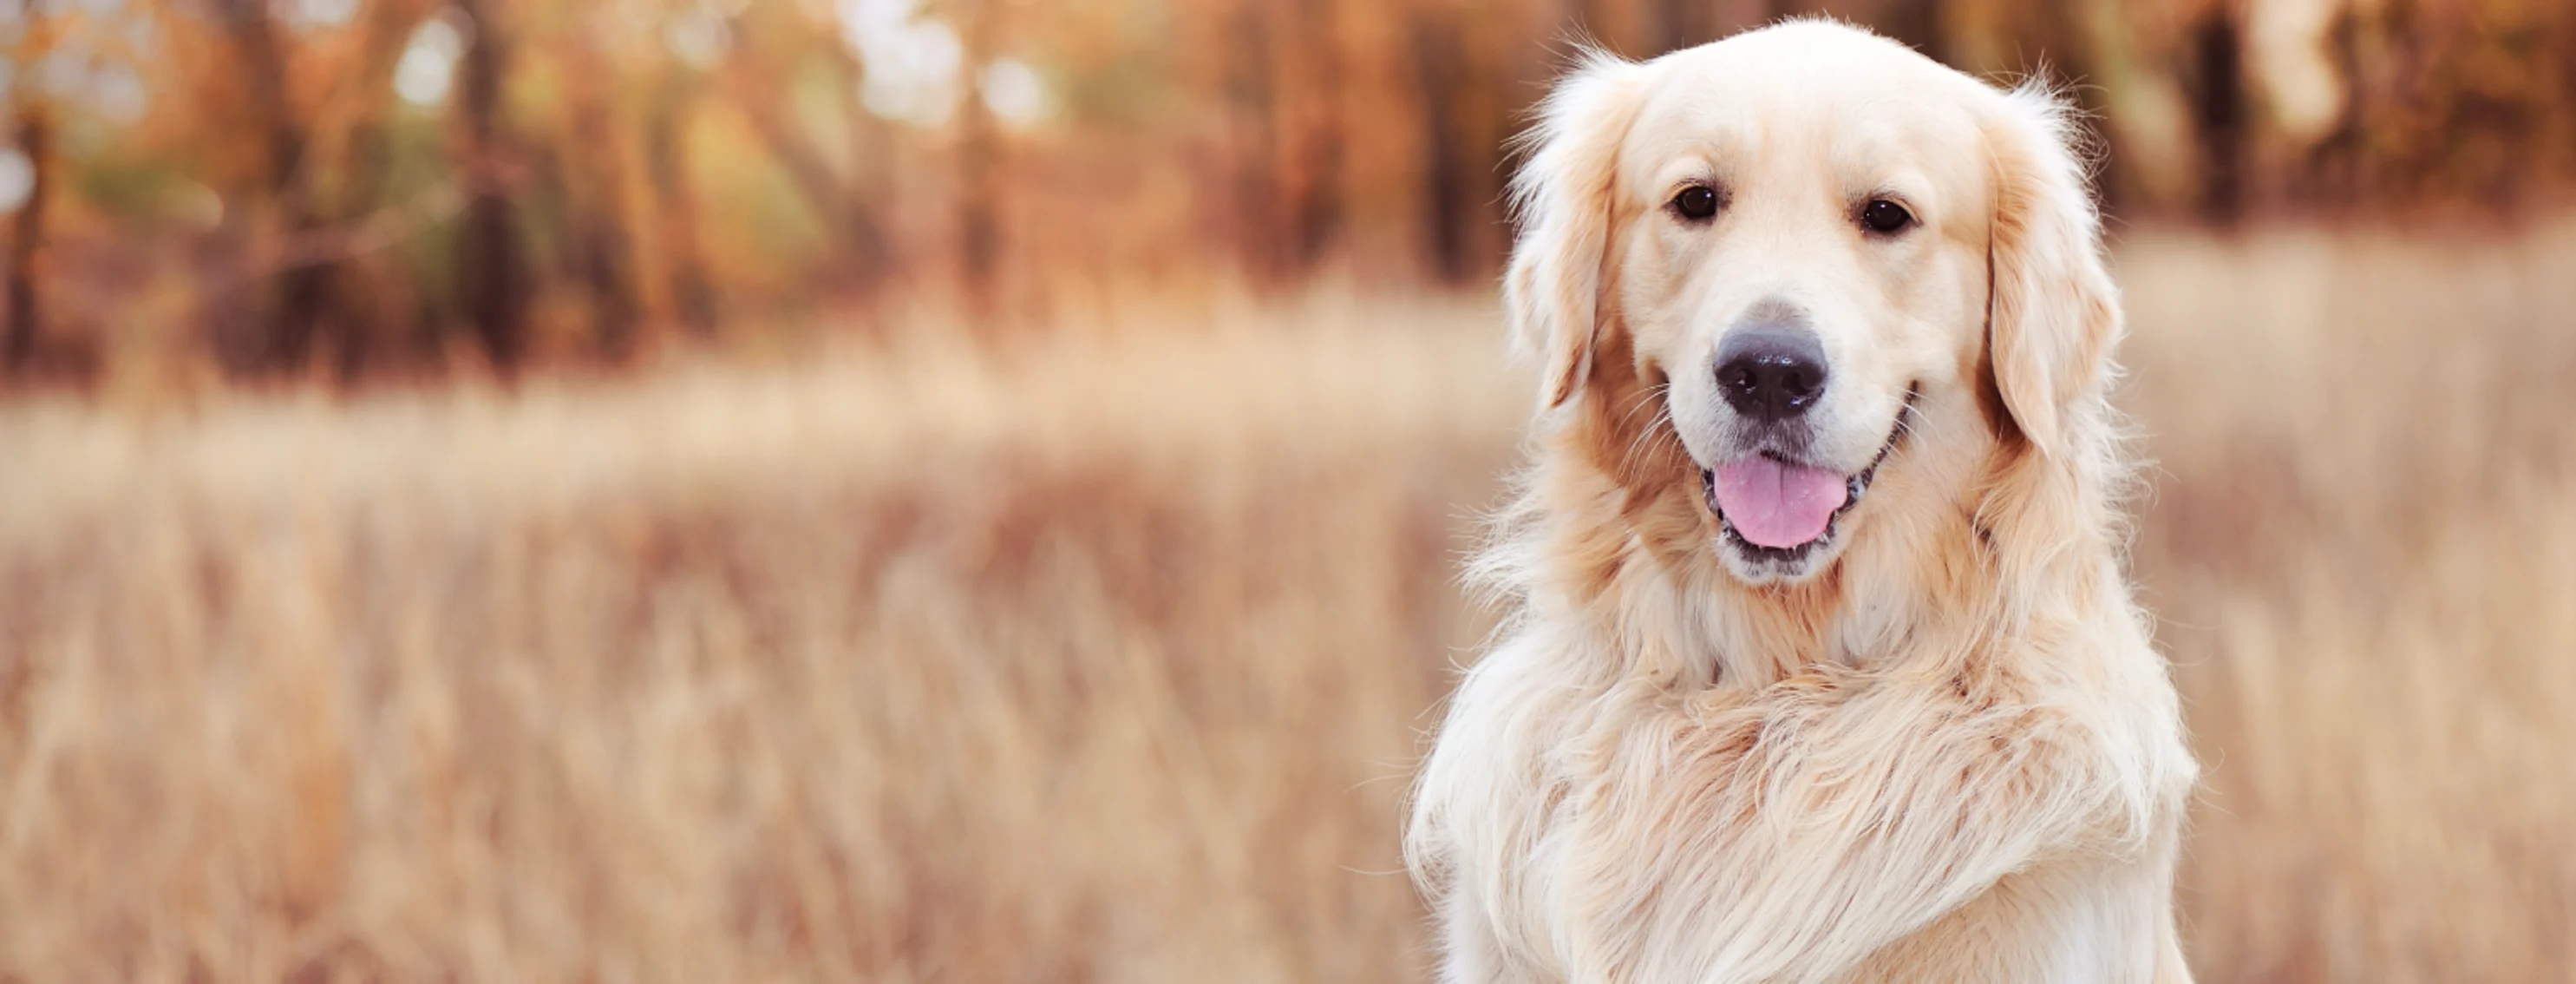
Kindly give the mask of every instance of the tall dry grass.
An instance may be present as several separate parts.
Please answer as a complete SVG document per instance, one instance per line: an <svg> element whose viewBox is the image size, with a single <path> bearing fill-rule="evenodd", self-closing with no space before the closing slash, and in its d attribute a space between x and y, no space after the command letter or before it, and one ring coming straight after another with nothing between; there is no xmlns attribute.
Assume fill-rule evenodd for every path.
<svg viewBox="0 0 2576 984"><path fill-rule="evenodd" d="M2136 553L2209 775L2184 878L2196 961L2209 979L2273 981L2576 981L2576 274L2576 227L2554 226L2499 242L2459 236L2278 234L2229 245L2148 238L2125 253L2136 377L2127 402L2146 425L2162 468Z"/></svg>
<svg viewBox="0 0 2576 984"><path fill-rule="evenodd" d="M1313 302L1284 310L1207 313L1220 330L1115 332L1024 344L996 362L928 347L886 359L827 353L798 365L673 368L637 382L541 382L510 398L476 389L355 399L225 397L178 415L30 401L0 411L0 980L409 980L1356 981L1420 979L1425 941L1393 848L1397 805L1429 711L1487 623L1456 595L1455 560L1512 453L1527 382L1499 365L1495 316L1481 301ZM2195 957L2209 981L2566 980L2576 903L2576 469L2576 229L2413 245L2388 236L2265 235L2231 244L2139 233L2120 254L2136 320L2129 395L2162 465L2137 552L2211 772L2185 878Z"/></svg>

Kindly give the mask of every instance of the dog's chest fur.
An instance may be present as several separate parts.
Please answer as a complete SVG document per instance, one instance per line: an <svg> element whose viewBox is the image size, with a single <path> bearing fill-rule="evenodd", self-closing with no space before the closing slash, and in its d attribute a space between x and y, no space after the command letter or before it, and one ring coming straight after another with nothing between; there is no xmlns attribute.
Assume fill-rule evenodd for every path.
<svg viewBox="0 0 2576 984"><path fill-rule="evenodd" d="M1437 755L1422 794L1443 799L1450 875L1448 917L1491 921L1477 936L1496 944L1467 979L1513 984L1569 981L1572 968L1595 965L1624 920L1603 909L1604 903L1658 891L1649 881L1604 884L1585 804L1623 798L1638 787L1674 781L1668 772L1635 769L1638 748L1747 700L1758 687L1746 684L1669 687L1633 674L1582 671L1614 663L1597 643L1537 628L1505 640L1470 672L1442 748L1476 753ZM1938 980L2133 980L2134 967L2155 965L2155 957L2134 953L2139 935L2129 929L2163 905L2165 859L2065 858L2006 877L1972 905L1919 934L1915 941L1829 978L1839 984L1920 979L1930 966L1946 968ZM1677 825L1728 822L1718 817L1673 817ZM1650 900L1649 905L1694 904L1677 898ZM1705 897L1695 904L1731 904Z"/></svg>
<svg viewBox="0 0 2576 984"><path fill-rule="evenodd" d="M1588 849L1579 812L1613 783L1656 781L1656 776L1622 776L1612 765L1622 744L1661 731L1691 711L1738 699L1750 692L1750 683L1695 683L1635 674L1567 672L1570 667L1610 667L1618 662L1596 642L1534 631L1506 640L1481 660L1462 687L1458 703L1470 713L1451 719L1443 738L1445 748L1481 750L1437 764L1435 784L1424 793L1450 798L1456 889L1497 922L1495 938L1515 942L1511 952L1497 954L1496 981L1560 980L1584 941L1584 899L1597 895L1599 886L1584 884L1576 858Z"/></svg>

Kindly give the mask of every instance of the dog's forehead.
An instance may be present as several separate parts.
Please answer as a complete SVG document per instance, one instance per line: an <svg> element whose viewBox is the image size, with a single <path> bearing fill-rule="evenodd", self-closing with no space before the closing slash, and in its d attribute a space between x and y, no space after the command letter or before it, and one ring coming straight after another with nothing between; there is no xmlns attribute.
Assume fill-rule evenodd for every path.
<svg viewBox="0 0 2576 984"><path fill-rule="evenodd" d="M1646 152L1637 164L1654 171L1660 158L1683 154L1708 158L1720 167L1752 154L1809 167L1821 164L1842 170L1937 166L1938 159L1971 155L1982 137L1974 101L1988 92L1982 84L1898 44L1853 29L1819 23L1799 23L1763 30L1665 56L1630 135L1632 147Z"/></svg>
<svg viewBox="0 0 2576 984"><path fill-rule="evenodd" d="M1851 93L1921 98L1955 98L1953 87L1982 87L1975 80L1903 44L1854 28L1826 22L1791 22L1740 34L1717 42L1672 52L1654 60L1682 78L1720 87L1773 87L1825 97Z"/></svg>

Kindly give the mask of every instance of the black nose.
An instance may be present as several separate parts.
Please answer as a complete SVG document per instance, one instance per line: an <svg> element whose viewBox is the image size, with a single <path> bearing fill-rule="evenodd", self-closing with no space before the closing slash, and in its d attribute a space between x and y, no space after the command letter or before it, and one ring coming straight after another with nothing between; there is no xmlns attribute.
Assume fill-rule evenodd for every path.
<svg viewBox="0 0 2576 984"><path fill-rule="evenodd" d="M1723 397L1737 412L1758 420L1779 420L1803 414L1824 395L1828 376L1821 346L1810 331L1760 327L1732 332L1721 345L1715 372Z"/></svg>

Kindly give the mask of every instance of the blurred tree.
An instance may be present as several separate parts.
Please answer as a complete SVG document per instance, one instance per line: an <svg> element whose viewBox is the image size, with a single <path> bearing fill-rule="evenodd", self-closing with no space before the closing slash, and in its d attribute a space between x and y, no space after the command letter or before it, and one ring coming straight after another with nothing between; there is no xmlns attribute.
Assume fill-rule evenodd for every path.
<svg viewBox="0 0 2576 984"><path fill-rule="evenodd" d="M670 329L708 338L925 288L1027 313L1209 279L1291 291L1326 269L1376 286L1483 283L1507 253L1505 146L1576 40L1645 58L1790 14L1826 14L1865 23L1973 73L2006 80L2047 66L2104 136L2103 190L2122 211L2224 222L2335 209L2387 213L2468 206L2507 216L2576 184L2576 5L2550 0L1304 0L619 0L0 0L0 39L11 68L0 137L27 180L0 257L0 371L71 365L137 320L139 285L191 324L134 333L176 344L211 335L220 362L249 375L305 377L328 356L339 379L440 363L462 326L504 374L547 359L623 360Z"/></svg>
<svg viewBox="0 0 2576 984"><path fill-rule="evenodd" d="M1302 0L1287 19L1293 70L1285 90L1291 106L1294 156L1284 177L1293 203L1288 219L1291 274L1311 272L1334 245L1343 219L1344 143L1346 138L1343 41L1339 32L1339 5L1333 0Z"/></svg>
<svg viewBox="0 0 2576 984"><path fill-rule="evenodd" d="M460 298L493 367L506 377L516 372L526 347L525 331L528 290L517 221L516 195L524 176L501 119L509 55L496 0L457 0L456 8L472 27L458 66L458 122L462 130L460 173L465 177L467 200L464 227L457 241ZM229 0L246 4L257 0Z"/></svg>
<svg viewBox="0 0 2576 984"><path fill-rule="evenodd" d="M292 99L290 53L268 0L212 0L215 12L230 38L243 87L239 118L261 148L260 174L268 220L254 233L265 246L253 255L279 268L274 297L253 312L266 328L248 333L245 368L290 373L303 370L333 305L334 267L330 256L292 256L297 247L311 240L323 225L305 160L308 138L304 117Z"/></svg>
<svg viewBox="0 0 2576 984"><path fill-rule="evenodd" d="M431 12L428 0L374 0L363 8L354 50L331 67L341 86L326 104L339 108L345 118L323 132L337 135L339 151L328 173L336 194L316 204L321 221L339 234L315 259L317 274L329 278L321 293L325 305L314 315L330 324L327 335L336 352L335 376L343 383L354 381L370 360L393 360L405 355L396 336L400 298L409 292L398 274L364 255L365 243L355 242L365 224L403 205L389 200L397 150L393 141L394 71L409 39Z"/></svg>
<svg viewBox="0 0 2576 984"><path fill-rule="evenodd" d="M793 99L802 69L817 69L841 92L855 92L861 84L862 67L836 38L794 18L792 10L750 7L731 21L731 32L742 53L725 60L723 70L729 103L746 117L767 153L824 222L831 253L826 259L827 281L862 294L876 291L896 270L896 255L880 209L880 200L863 167L848 177L832 163L835 156L793 114ZM857 157L876 152L871 144L885 138L884 128L853 118L852 134L861 145Z"/></svg>
<svg viewBox="0 0 2576 984"><path fill-rule="evenodd" d="M958 189L955 200L960 274L968 306L980 315L990 315L1002 248L995 198L1001 190L995 183L1000 147L987 89L988 69L996 53L1003 19L993 0L955 0L952 8L963 36L962 91L957 147Z"/></svg>
<svg viewBox="0 0 2576 984"><path fill-rule="evenodd" d="M590 319L589 334L593 350L605 359L622 360L634 354L642 311L636 276L622 129L618 124L610 86L616 81L596 36L577 28L570 36L551 40L560 62L565 114L570 118L559 128L559 138L544 156L548 180L556 187L564 206L566 267L586 290Z"/></svg>
<svg viewBox="0 0 2576 984"><path fill-rule="evenodd" d="M2245 192L2243 170L2246 160L2247 96L2244 77L2242 35L2230 6L2217 2L2204 11L2190 32L2190 61L2185 77L2200 153L2200 213L2204 219L2220 225L2234 224L2243 209Z"/></svg>
<svg viewBox="0 0 2576 984"><path fill-rule="evenodd" d="M1282 277L1295 232L1286 225L1280 159L1277 64L1272 51L1281 27L1270 22L1272 5L1254 0L1236 0L1222 13L1225 55L1222 59L1230 155L1230 206L1236 253L1256 282L1273 283Z"/></svg>
<svg viewBox="0 0 2576 984"><path fill-rule="evenodd" d="M1407 23L1411 57L1422 107L1423 160L1421 166L1424 242L1430 272L1439 280L1455 283L1469 279L1476 269L1470 225L1476 210L1470 152L1463 145L1469 138L1463 112L1463 88L1473 82L1455 24L1441 10L1416 8Z"/></svg>
<svg viewBox="0 0 2576 984"><path fill-rule="evenodd" d="M54 192L52 173L56 170L52 122L49 108L34 81L23 72L9 90L8 118L14 147L26 171L26 186L13 217L0 287L6 291L5 325L0 325L0 372L15 375L27 372L34 359L43 315L38 258L45 241L45 222ZM13 66L34 65L52 49L56 28L40 0L18 0L17 33L10 55Z"/></svg>
<svg viewBox="0 0 2576 984"><path fill-rule="evenodd" d="M681 139L691 108L698 97L698 84L685 70L667 67L661 87L648 101L642 134L643 154L659 219L656 237L659 247L661 269L677 321L695 336L710 337L717 329L715 297L700 250L697 198L686 169L686 149Z"/></svg>
<svg viewBox="0 0 2576 984"><path fill-rule="evenodd" d="M1890 0L1873 20L1883 32L1937 60L1948 61L1944 33L1944 25L1948 4L1945 0Z"/></svg>
<svg viewBox="0 0 2576 984"><path fill-rule="evenodd" d="M53 192L49 171L54 171L52 125L42 107L28 106L13 112L15 145L28 170L26 193L12 220L6 263L6 338L0 345L0 368L21 373L33 363L42 314L38 257L44 241L45 217Z"/></svg>

